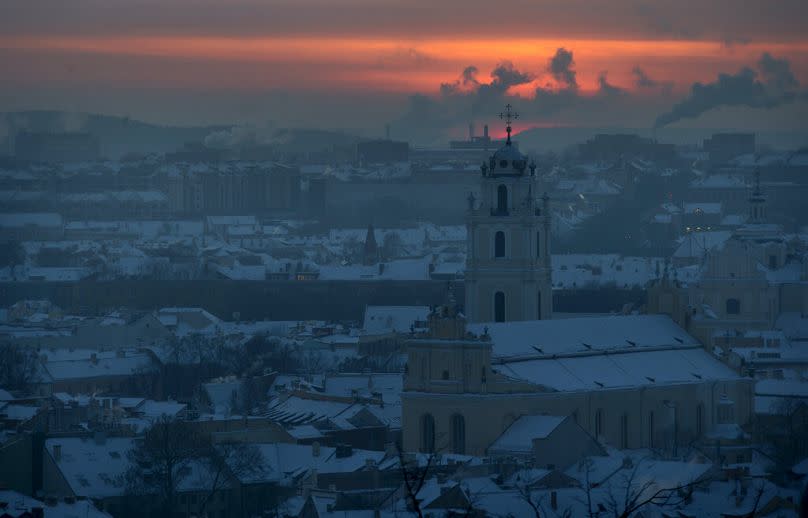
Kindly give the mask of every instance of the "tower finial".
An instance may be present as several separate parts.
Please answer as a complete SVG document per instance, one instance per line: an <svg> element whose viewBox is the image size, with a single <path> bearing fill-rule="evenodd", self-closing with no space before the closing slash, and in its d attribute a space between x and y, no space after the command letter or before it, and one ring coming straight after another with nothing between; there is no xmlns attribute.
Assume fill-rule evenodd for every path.
<svg viewBox="0 0 808 518"><path fill-rule="evenodd" d="M511 124L513 120L518 119L519 114L511 111L512 106L509 102L505 107L506 108L505 112L500 113L499 117L506 121L506 128L507 136L506 145L511 146L511 135L512 129Z"/></svg>

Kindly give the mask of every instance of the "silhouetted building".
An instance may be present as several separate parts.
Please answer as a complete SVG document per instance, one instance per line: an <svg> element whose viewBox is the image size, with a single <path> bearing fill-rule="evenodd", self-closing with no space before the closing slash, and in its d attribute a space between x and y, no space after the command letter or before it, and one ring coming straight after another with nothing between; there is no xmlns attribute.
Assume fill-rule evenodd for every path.
<svg viewBox="0 0 808 518"><path fill-rule="evenodd" d="M489 134L488 125L484 125L484 132L482 136L475 136L474 125L470 123L469 128L469 136L468 140L462 141L450 141L450 149L476 149L485 150L499 148L505 145L506 141L502 140L492 140ZM517 144L511 140L511 145Z"/></svg>
<svg viewBox="0 0 808 518"><path fill-rule="evenodd" d="M709 155L709 161L721 163L726 162L738 156L748 154L754 154L756 149L755 144L756 142L754 133L717 133L710 138L704 140L703 148Z"/></svg>
<svg viewBox="0 0 808 518"><path fill-rule="evenodd" d="M16 135L15 142L15 155L17 159L35 162L57 163L91 161L97 160L100 155L98 140L92 135L88 133L41 133L21 132Z"/></svg>
<svg viewBox="0 0 808 518"><path fill-rule="evenodd" d="M378 246L375 237L375 233L372 224L368 226L368 228L363 251L363 264L368 265L373 265L379 262Z"/></svg>

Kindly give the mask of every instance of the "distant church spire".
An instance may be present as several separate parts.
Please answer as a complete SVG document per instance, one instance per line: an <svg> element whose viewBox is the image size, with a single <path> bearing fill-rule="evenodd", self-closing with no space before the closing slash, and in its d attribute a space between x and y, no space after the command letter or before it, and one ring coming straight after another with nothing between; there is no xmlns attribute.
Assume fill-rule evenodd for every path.
<svg viewBox="0 0 808 518"><path fill-rule="evenodd" d="M764 223L766 219L766 196L762 193L760 178L760 169L756 167L755 172L754 185L753 190L749 198L749 223Z"/></svg>
<svg viewBox="0 0 808 518"><path fill-rule="evenodd" d="M364 245L363 262L366 265L373 265L378 263L378 246L375 237L375 233L372 224L369 224Z"/></svg>

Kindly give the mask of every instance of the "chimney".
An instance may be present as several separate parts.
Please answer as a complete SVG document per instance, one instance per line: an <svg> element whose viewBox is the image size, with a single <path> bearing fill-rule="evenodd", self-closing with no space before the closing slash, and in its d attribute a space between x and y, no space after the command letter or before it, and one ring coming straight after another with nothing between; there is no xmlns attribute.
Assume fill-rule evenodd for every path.
<svg viewBox="0 0 808 518"><path fill-rule="evenodd" d="M59 444L54 444L52 447L52 455L54 459L57 463L60 462L61 458L61 445Z"/></svg>
<svg viewBox="0 0 808 518"><path fill-rule="evenodd" d="M312 456L315 457L319 457L320 453L320 444L317 440L311 443L312 449Z"/></svg>
<svg viewBox="0 0 808 518"><path fill-rule="evenodd" d="M469 138L470 141L474 139L475 128L473 123L469 123L468 129L469 135L468 134Z"/></svg>
<svg viewBox="0 0 808 518"><path fill-rule="evenodd" d="M489 138L489 134L488 125L486 125L488 124L484 125L484 138L487 139Z"/></svg>

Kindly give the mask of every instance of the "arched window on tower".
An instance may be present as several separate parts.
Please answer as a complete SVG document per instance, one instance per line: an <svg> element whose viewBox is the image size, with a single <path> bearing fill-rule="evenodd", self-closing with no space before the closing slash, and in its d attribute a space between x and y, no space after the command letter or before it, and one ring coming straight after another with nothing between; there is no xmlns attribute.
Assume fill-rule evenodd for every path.
<svg viewBox="0 0 808 518"><path fill-rule="evenodd" d="M494 318L495 322L505 322L505 295L503 291L499 291L495 293L494 300Z"/></svg>
<svg viewBox="0 0 808 518"><path fill-rule="evenodd" d="M726 314L736 315L740 313L740 300L736 298L731 298L726 300Z"/></svg>
<svg viewBox="0 0 808 518"><path fill-rule="evenodd" d="M435 424L433 416L428 413L423 415L421 422L421 451L424 453L434 453L435 449Z"/></svg>
<svg viewBox="0 0 808 518"><path fill-rule="evenodd" d="M452 449L453 453L458 454L465 454L465 418L460 414L454 414L451 419Z"/></svg>
<svg viewBox="0 0 808 518"><path fill-rule="evenodd" d="M502 184L497 187L497 213L502 215L507 214L508 210L508 189L506 185Z"/></svg>
<svg viewBox="0 0 808 518"><path fill-rule="evenodd" d="M502 231L498 231L495 233L494 254L495 258L505 258L505 233Z"/></svg>

